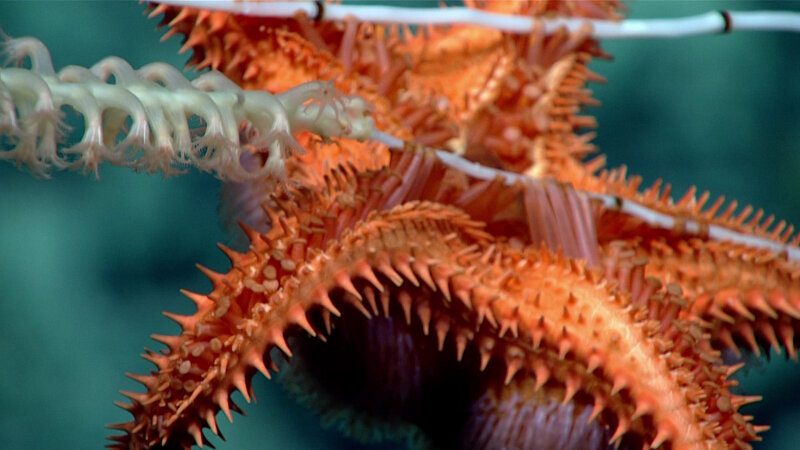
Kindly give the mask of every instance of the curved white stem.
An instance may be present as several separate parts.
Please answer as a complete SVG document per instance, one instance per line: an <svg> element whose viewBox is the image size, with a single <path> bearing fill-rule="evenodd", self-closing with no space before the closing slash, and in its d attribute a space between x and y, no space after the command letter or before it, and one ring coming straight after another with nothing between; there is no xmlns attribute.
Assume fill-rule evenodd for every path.
<svg viewBox="0 0 800 450"><path fill-rule="evenodd" d="M756 248L771 250L780 253L785 252L787 259L793 261L800 261L800 248L767 238L737 231L717 224L706 224L697 220L683 218L679 220L674 217L630 200L607 194L579 191L578 195L583 195L602 204L604 208L618 211L627 215L635 217L654 228L673 229L680 224L685 232L699 234L705 229L710 239L728 241ZM444 164L477 179L490 180L500 177L509 185L518 182L538 182L524 175L484 166L465 159L459 155L441 150L435 150L436 157ZM372 139L383 143L393 149L404 149L405 141L374 129Z"/></svg>
<svg viewBox="0 0 800 450"><path fill-rule="evenodd" d="M543 19L494 13L463 7L452 7L436 9L434 15L431 8L421 8L380 5L356 5L326 4L310 1L257 3L231 0L166 0L159 2L171 5L223 11L249 16L276 17L291 17L301 11L316 20L341 21L351 17L364 22L418 25L440 25L471 24L513 33L528 33L537 21L544 23L546 33L550 34L560 27L564 26L573 32L586 23L593 25L593 36L597 38L610 39L655 38L674 38L734 31L777 31L800 32L800 13L789 11L713 11L693 16L670 19L629 19L618 21L561 18Z"/></svg>

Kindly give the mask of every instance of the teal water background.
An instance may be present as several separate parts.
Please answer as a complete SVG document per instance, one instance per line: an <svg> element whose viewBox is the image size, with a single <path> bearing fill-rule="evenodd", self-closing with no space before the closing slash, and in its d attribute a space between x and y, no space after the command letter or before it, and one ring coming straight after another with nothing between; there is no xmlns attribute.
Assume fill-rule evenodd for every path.
<svg viewBox="0 0 800 450"><path fill-rule="evenodd" d="M178 293L179 287L206 293L210 285L193 266L197 262L222 271L227 261L214 244L226 240L217 215L219 182L198 173L169 179L103 166L100 181L74 173L56 173L51 180L38 180L6 163L0 164L0 449L86 449L104 446L105 423L127 420L127 414L111 403L122 398L117 389L140 390L137 384L124 377L125 372L148 373L150 365L138 357L144 346L157 347L148 337L151 333L175 333L178 327L160 314L162 310L190 313L192 305ZM800 226L800 35L768 33L743 33L676 40L607 42L604 47L616 57L614 62L594 62L593 69L608 78L608 84L592 86L604 106L590 111L599 121L597 144L608 155L610 167L626 163L631 172L642 174L648 184L660 176L673 184L678 195L691 185L759 206ZM69 64L89 66L107 55L121 55L135 67L158 60L181 67L188 57L176 55L180 45L177 37L160 44L154 21L142 16L143 7L135 2L18 2L0 2L0 27L11 36L35 35L50 48L57 69ZM353 448L354 444L320 428L313 414L295 405L274 382L256 378L257 405L245 405L247 417L237 416L232 426L220 416L221 427L228 440L220 448L330 449ZM743 381L747 393L764 395L766 400L747 409L759 422L773 425L759 449L799 449L800 397L800 367L779 357L748 370ZM633 17L668 17L719 9L800 9L800 2L675 2L651 1L629 4Z"/></svg>

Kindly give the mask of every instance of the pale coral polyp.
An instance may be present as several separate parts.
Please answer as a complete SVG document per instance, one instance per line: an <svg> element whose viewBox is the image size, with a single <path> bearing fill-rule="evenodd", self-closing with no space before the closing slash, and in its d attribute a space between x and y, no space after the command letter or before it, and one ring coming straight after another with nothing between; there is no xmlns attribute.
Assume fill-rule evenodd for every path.
<svg viewBox="0 0 800 450"><path fill-rule="evenodd" d="M263 178L284 178L284 162L290 155L305 152L293 135L308 131L328 140L334 136L363 140L369 138L374 126L370 107L362 98L341 94L329 83L312 81L276 95L261 91L244 91L218 72L211 72L191 82L173 68L163 63L153 63L136 71L120 57L107 57L89 69L70 65L55 74L47 48L34 38L10 39L2 45L13 61L31 60L31 70L12 68L0 70L0 95L3 99L0 132L11 138L12 148L0 152L0 158L26 165L33 175L48 177L52 169L74 168L93 172L99 176L98 166L104 162L167 175L180 173L190 166L212 173L224 180L241 181ZM65 149L59 148L63 138L61 116L65 107L72 107L83 117L85 131L80 143ZM246 170L241 161L243 147L267 154L263 166L256 170ZM256 135L252 142L240 142L240 125L249 123ZM202 133L191 129L189 119L198 117L204 125ZM334 100L318 103L310 103L322 98ZM131 122L126 131L126 120Z"/></svg>

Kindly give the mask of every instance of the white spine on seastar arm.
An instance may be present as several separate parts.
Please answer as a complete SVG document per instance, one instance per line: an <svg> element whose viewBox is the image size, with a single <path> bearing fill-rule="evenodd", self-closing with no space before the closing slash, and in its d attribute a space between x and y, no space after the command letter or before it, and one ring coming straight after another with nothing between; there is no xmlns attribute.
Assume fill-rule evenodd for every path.
<svg viewBox="0 0 800 450"><path fill-rule="evenodd" d="M52 169L77 168L97 173L99 164L104 162L167 175L179 173L189 165L227 180L240 181L267 176L282 177L286 156L303 150L294 137L297 132L310 131L325 140L335 137L367 139L374 126L370 106L362 98L339 93L331 83L309 82L281 94L272 94L265 91L244 91L218 72L204 74L191 83L176 69L164 63L149 64L136 71L122 58L108 57L89 69L69 65L56 74L46 47L33 37L5 41L2 51L13 61L30 60L31 69L0 68L0 136L5 136L5 142L0 141L0 158L28 167L33 174L46 177ZM248 172L241 163L240 125L251 123L258 135L248 146L268 153L264 167ZM62 148L63 110L68 106L82 116L85 132L79 143L69 148ZM190 124L192 116L202 121L202 128ZM113 75L115 84L108 83Z"/></svg>

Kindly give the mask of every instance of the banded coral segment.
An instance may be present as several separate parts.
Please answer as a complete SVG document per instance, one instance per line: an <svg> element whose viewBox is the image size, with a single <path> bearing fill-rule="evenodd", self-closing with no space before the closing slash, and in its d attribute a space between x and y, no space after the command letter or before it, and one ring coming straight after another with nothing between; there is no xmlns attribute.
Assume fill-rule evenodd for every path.
<svg viewBox="0 0 800 450"><path fill-rule="evenodd" d="M208 72L190 82L176 69L164 63L153 63L136 70L120 57L107 57L90 68L68 66L55 73L48 51L41 42L33 38L6 40L2 47L12 61L31 60L31 69L0 68L0 133L5 139L0 150L0 158L28 167L34 175L47 176L51 169L73 168L98 173L98 166L104 162L168 175L178 173L188 166L215 173L218 177L238 181L261 177L283 178L285 159L292 154L304 151L293 135L307 130L328 142L333 136L361 140L370 137L374 125L370 106L360 97L344 95L326 82L311 82L299 85L277 95L261 91L244 91L218 72ZM61 120L67 110L77 112L83 122L84 133L78 144L64 148L65 123ZM247 148L263 156L264 161L256 170L247 171L241 160ZM240 138L243 125L249 125L254 132L246 147ZM196 118L203 126L192 128L190 118Z"/></svg>
<svg viewBox="0 0 800 450"><path fill-rule="evenodd" d="M248 86L275 89L285 88L287 79L330 79L344 92L356 92L376 104L376 124L379 129L429 145L447 146L458 151L466 151L469 158L492 165L500 165L520 171L530 168L530 173L540 178L557 175L562 181L573 182L588 179L578 160L595 148L589 144L592 134L576 135L577 129L595 126L589 118L576 116L582 107L595 103L584 83L602 79L585 68L592 55L602 55L584 29L571 37L562 31L548 37L537 31L524 38L499 34L487 44L465 38L464 27L442 29L430 28L416 35L396 27L383 27L349 21L344 23L314 22L305 17L283 20L245 17L223 13L159 6L152 13L164 13L163 23L170 24L168 35L177 33L186 35L184 50L194 49L194 61L218 67L231 76L244 76L241 82ZM357 161L376 152L371 149L345 142L345 146ZM482 67L481 74L463 73L457 67ZM585 5L576 5L576 13L592 15L600 11L583 10ZM520 113L499 115L491 113L499 108ZM538 4L518 3L519 8L539 8ZM612 9L617 5L610 3L601 5L600 10ZM309 158L317 165L331 158ZM449 61L444 68L434 62L444 59ZM545 11L522 11L531 14L541 14ZM475 51L476 44L486 52ZM472 33L476 27L465 27Z"/></svg>
<svg viewBox="0 0 800 450"><path fill-rule="evenodd" d="M514 11L520 11L529 15L538 16L547 14L560 16L579 17L612 20L620 20L624 18L624 13L627 9L623 3L617 0L600 0L596 1L584 0L565 2L558 0L537 1L533 0L522 0L518 2L493 2L489 0L467 0L466 3L474 7L480 7L503 11L503 8L510 8Z"/></svg>
<svg viewBox="0 0 800 450"><path fill-rule="evenodd" d="M608 170L599 170L603 165L597 164L590 170L599 171L598 176L604 193L612 194L675 218L673 232L677 234L686 232L696 235L704 239L709 238L723 240L727 238L725 230L729 230L767 242L774 242L773 248L780 252L789 248L796 248L800 243L800 237L793 226L780 219L776 224L774 215L765 216L764 211L760 209L754 212L755 208L749 205L740 208L736 200L727 201L723 195L710 202L711 196L708 190L698 194L696 186L691 187L679 198L672 198L672 186L659 179L647 188L640 190L642 181L641 177L628 175L626 167ZM697 222L693 229L688 229L687 224L691 220ZM637 225L633 223L625 228L632 230Z"/></svg>

